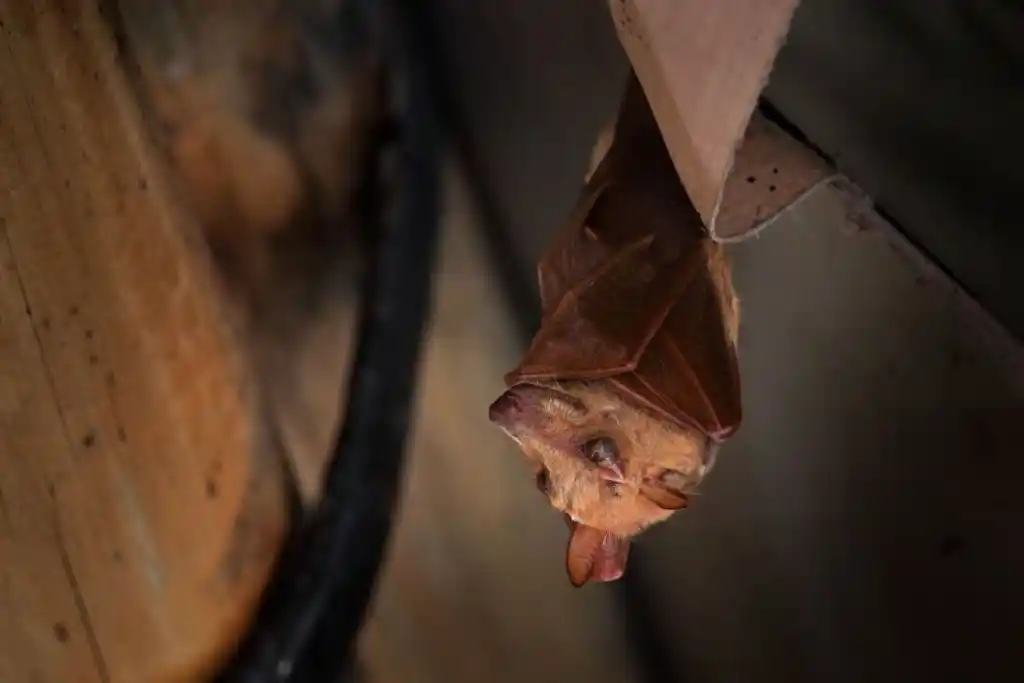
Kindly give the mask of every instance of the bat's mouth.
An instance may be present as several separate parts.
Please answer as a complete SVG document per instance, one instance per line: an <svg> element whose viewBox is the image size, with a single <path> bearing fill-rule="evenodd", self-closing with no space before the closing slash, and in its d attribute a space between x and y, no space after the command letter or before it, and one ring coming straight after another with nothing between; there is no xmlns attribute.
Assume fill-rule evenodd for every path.
<svg viewBox="0 0 1024 683"><path fill-rule="evenodd" d="M567 568L570 580L574 586L579 587L589 581L610 582L620 579L624 574L628 559L630 539L596 529L574 520L567 514L565 518L570 531L570 537L567 552Z"/></svg>

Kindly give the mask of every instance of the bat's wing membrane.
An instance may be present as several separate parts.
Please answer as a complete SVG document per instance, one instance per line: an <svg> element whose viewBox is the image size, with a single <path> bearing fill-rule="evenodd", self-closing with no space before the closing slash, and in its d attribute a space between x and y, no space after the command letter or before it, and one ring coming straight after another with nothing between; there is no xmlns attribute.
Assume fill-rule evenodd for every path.
<svg viewBox="0 0 1024 683"><path fill-rule="evenodd" d="M553 244L537 268L544 313L542 324L520 366L506 378L515 381L563 379L596 379L635 370L644 351L693 274L693 269L680 268L678 244L669 254L653 230L641 223L621 231L621 220L638 219L636 210L624 204L623 199L634 199L633 188L602 180L600 168L577 206L572 222Z"/></svg>
<svg viewBox="0 0 1024 683"><path fill-rule="evenodd" d="M637 166L635 173L611 175L614 159L606 158L585 190L565 231L557 238L537 268L544 313L542 324L520 366L505 376L508 385L533 381L610 379L625 398L679 424L694 427L716 439L726 438L740 423L739 378L734 350L726 337L720 303L709 275L703 241L703 226L675 176L648 162Z"/></svg>
<svg viewBox="0 0 1024 683"><path fill-rule="evenodd" d="M727 339L719 299L705 267L692 279L646 348L637 366L632 372L616 375L611 381L628 397L666 418L698 429L717 441L727 438L739 427L742 417L740 382L735 350Z"/></svg>

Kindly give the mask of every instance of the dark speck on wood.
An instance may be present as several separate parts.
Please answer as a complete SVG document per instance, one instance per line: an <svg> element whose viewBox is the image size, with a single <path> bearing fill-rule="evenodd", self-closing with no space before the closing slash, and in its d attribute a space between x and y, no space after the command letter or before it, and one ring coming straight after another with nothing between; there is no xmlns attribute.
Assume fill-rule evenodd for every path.
<svg viewBox="0 0 1024 683"><path fill-rule="evenodd" d="M67 626L62 622L56 622L53 626L53 632L55 637L59 642L64 643L68 642L70 635Z"/></svg>

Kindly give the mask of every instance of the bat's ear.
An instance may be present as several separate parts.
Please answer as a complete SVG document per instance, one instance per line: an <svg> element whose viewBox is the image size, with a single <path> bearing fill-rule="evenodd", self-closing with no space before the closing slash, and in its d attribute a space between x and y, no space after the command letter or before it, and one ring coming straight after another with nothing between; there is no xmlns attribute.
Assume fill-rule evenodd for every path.
<svg viewBox="0 0 1024 683"><path fill-rule="evenodd" d="M616 536L582 524L573 523L567 550L566 567L571 582L575 587L580 587L590 580L604 582L618 580L624 573L628 557L630 539Z"/></svg>
<svg viewBox="0 0 1024 683"><path fill-rule="evenodd" d="M684 491L685 477L681 473L667 470L658 477L645 479L641 485L640 490L641 494L663 510L679 510L688 506L688 499Z"/></svg>

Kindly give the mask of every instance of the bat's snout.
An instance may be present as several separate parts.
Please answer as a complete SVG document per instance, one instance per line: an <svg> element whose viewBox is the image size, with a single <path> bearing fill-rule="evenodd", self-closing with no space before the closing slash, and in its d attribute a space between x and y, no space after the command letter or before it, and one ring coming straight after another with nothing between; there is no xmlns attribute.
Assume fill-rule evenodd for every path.
<svg viewBox="0 0 1024 683"><path fill-rule="evenodd" d="M505 428L527 425L535 427L544 421L545 416L554 404L558 406L558 411L568 414L583 414L587 411L583 403L571 395L545 387L529 384L518 384L504 392L489 408L489 417L491 422Z"/></svg>
<svg viewBox="0 0 1024 683"><path fill-rule="evenodd" d="M514 389L510 389L505 392L489 406L489 418L491 422L501 426L510 426L517 421L517 418L521 416L524 408L522 399Z"/></svg>

